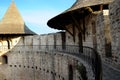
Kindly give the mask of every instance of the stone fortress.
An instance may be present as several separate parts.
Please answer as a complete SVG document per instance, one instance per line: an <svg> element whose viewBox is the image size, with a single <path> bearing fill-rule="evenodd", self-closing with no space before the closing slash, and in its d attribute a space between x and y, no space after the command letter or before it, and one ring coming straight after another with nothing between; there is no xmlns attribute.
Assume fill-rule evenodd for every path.
<svg viewBox="0 0 120 80"><path fill-rule="evenodd" d="M120 22L120 13L119 15L120 9L120 0L77 0L73 5L71 8L49 20L47 24L48 24L49 27L61 30L63 31L56 33L45 34L43 35L38 35L30 30L24 22L14 2L13 1L5 14L3 18L0 22L0 55L0 80L119 80L120 78Z"/></svg>

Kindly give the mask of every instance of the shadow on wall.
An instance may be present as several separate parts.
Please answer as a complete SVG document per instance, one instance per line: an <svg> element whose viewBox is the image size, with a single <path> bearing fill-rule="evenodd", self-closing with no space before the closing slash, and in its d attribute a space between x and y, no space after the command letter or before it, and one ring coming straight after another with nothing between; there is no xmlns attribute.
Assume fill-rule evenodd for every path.
<svg viewBox="0 0 120 80"><path fill-rule="evenodd" d="M79 80L89 80L87 78L87 74L86 76L87 72L85 67L82 63L81 65L78 65L76 66L79 74Z"/></svg>
<svg viewBox="0 0 120 80"><path fill-rule="evenodd" d="M69 80L73 80L73 69L72 65L67 66L69 67Z"/></svg>

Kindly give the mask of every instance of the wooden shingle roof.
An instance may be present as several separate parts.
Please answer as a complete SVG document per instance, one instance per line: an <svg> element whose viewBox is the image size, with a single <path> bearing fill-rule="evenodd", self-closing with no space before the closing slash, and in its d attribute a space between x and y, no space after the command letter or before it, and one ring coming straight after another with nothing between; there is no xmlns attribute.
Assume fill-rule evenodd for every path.
<svg viewBox="0 0 120 80"><path fill-rule="evenodd" d="M72 7L68 9L62 13L54 17L47 22L47 24L49 27L61 30L65 30L64 26L69 24L69 23L73 22L72 18L74 17L72 16L75 16L79 18L80 18L80 15L82 18L82 14L86 14L83 10L90 8L89 9L93 6L94 6L94 8L97 8L97 6L104 5L108 4L107 5L113 1L114 0L76 0L76 2L71 6Z"/></svg>
<svg viewBox="0 0 120 80"><path fill-rule="evenodd" d="M18 10L14 2L12 1L11 5L10 6L6 12L4 16L0 22L0 34L23 34L28 35L26 34L33 35L37 33L35 33L28 28L25 24L23 19Z"/></svg>

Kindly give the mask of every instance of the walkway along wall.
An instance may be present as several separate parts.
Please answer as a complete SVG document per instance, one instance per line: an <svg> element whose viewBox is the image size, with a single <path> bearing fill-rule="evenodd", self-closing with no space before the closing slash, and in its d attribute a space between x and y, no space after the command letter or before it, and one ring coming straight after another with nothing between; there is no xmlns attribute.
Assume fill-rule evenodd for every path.
<svg viewBox="0 0 120 80"><path fill-rule="evenodd" d="M13 47L11 43L8 48L8 46L7 37L6 39L5 37L3 41L1 37L1 44L4 40L7 46L7 53L2 54L1 59L2 62L0 66L0 80L79 80L79 78L83 78L81 74L79 72L78 67L82 67L83 69L85 66L84 73L88 72L87 73L88 80L94 80L93 70L92 67L85 62L81 59L77 57L67 53L63 52L50 51L48 52L49 49L60 49L58 50L64 49L68 49L73 52L72 53L77 51L78 49L74 47L74 48L67 45L74 45L79 46L80 41L79 40L79 31L80 30L75 27L74 32L72 29L74 28L71 26L75 26L77 25L70 24L66 26L71 33L76 33L73 37L68 31L64 32L41 35L21 37L20 41L18 38L15 39L11 41L15 44L14 45ZM80 45L84 46L88 46L93 48L97 50L100 54L102 59L108 63L113 65L114 68L119 67L120 61L119 55L120 50L119 47L120 43L119 20L120 22L119 16L120 4L119 6L120 1L119 0L115 0L109 7L110 12L109 15L103 15L103 11L100 12L96 14L91 14L87 15L84 19L85 21L80 20L80 26L83 26L83 23L86 28L85 34L83 35L82 36L82 40L80 37L82 44ZM10 50L9 47L12 46ZM17 43L15 43L16 41L17 39ZM3 43L2 46L0 47L3 47ZM109 49L110 53L108 51ZM106 44L109 43L111 44ZM52 46L47 46L50 45Z"/></svg>
<svg viewBox="0 0 120 80"><path fill-rule="evenodd" d="M52 41L49 38L49 37L53 36L53 34L49 34L48 36L47 34L45 38L45 35L37 36L38 35L34 36L21 37L21 38L18 44L11 50L5 54L7 58L7 63L2 63L4 64L0 65L0 80L79 80L79 78L82 78L80 72L78 68L80 68L84 71L82 71L86 77L89 76L88 79L94 79L92 70L91 66L90 66L83 60L82 60L75 56L64 53L65 52L47 51L47 46L43 45L45 46L36 45L41 43L43 44L45 43L50 44L49 42L50 41ZM57 33L59 34L54 34L57 35L62 36L61 33ZM43 38L45 42L41 42ZM48 39L50 40L48 42L47 38ZM60 36L59 38L61 38ZM52 37L51 39L53 39ZM5 59L4 57L3 59ZM89 74L90 73L92 74Z"/></svg>

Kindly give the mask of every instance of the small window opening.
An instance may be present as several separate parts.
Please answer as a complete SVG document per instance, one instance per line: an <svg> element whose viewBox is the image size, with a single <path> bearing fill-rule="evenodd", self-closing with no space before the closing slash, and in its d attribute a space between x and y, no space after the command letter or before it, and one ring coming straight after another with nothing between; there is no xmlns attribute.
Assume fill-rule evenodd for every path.
<svg viewBox="0 0 120 80"><path fill-rule="evenodd" d="M8 64L8 57L5 55L3 55L2 58L2 64Z"/></svg>

